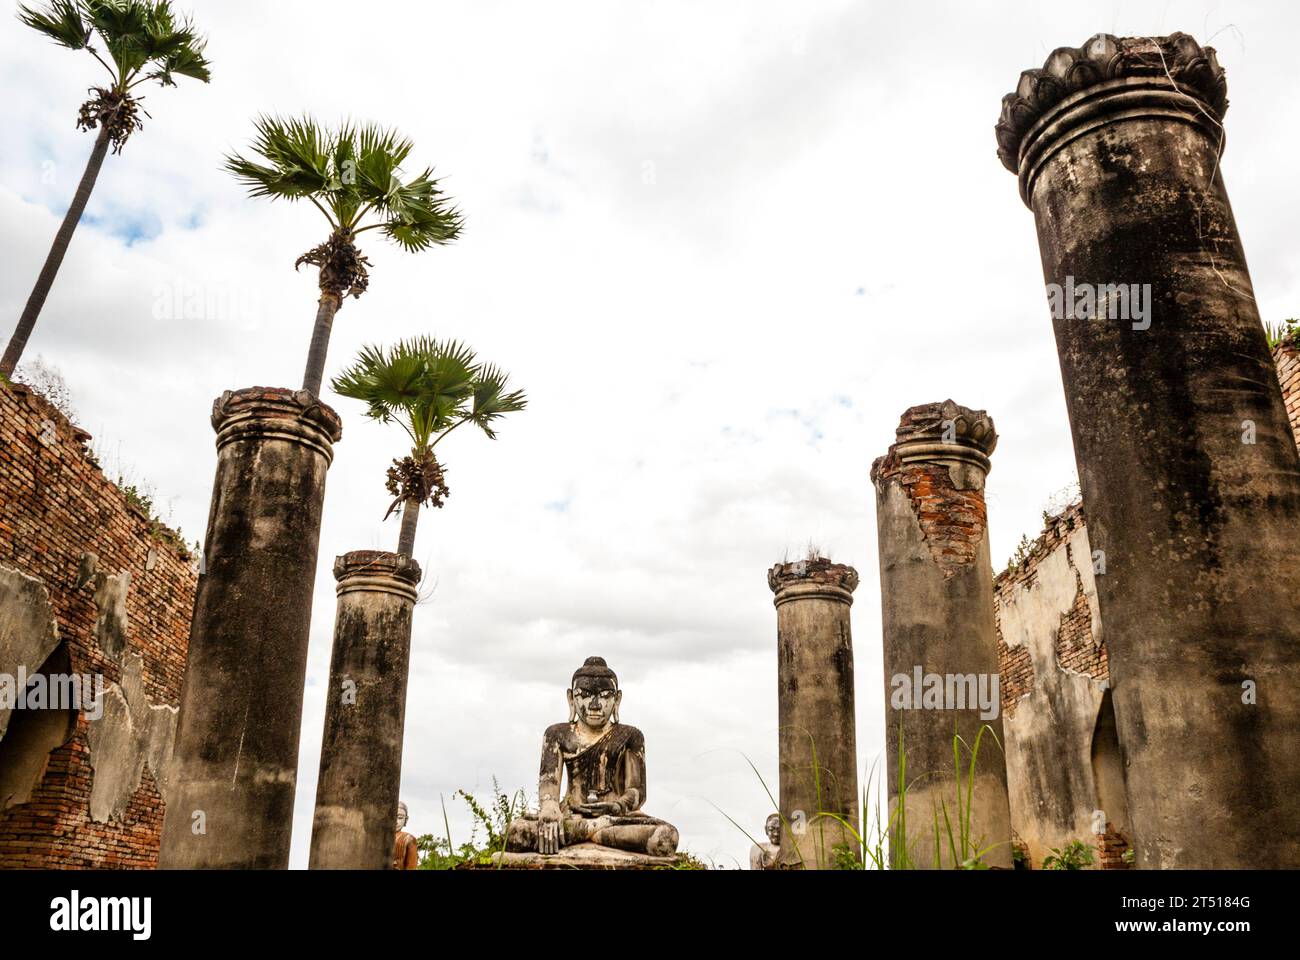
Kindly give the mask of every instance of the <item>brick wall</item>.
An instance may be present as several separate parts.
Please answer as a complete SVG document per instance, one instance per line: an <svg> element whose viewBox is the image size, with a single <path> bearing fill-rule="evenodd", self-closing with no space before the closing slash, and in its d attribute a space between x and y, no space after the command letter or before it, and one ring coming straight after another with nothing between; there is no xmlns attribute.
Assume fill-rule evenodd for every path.
<svg viewBox="0 0 1300 960"><path fill-rule="evenodd" d="M1300 446L1300 348L1289 343L1277 345L1273 353L1279 379L1292 429L1298 446Z"/></svg>
<svg viewBox="0 0 1300 960"><path fill-rule="evenodd" d="M7 869L151 869L156 867L165 807L154 776L148 767L122 815L100 824L88 817L88 800L95 775L86 736L87 720L82 716L72 740L50 753L46 772L27 803L14 806L0 815L0 867Z"/></svg>
<svg viewBox="0 0 1300 960"><path fill-rule="evenodd" d="M1106 870L1130 869L1130 864L1125 862L1124 856L1130 847L1129 842L1119 833L1115 830L1112 824L1106 823L1106 833L1095 835L1095 844L1097 851L1096 864L1099 869Z"/></svg>
<svg viewBox="0 0 1300 960"><path fill-rule="evenodd" d="M42 581L73 673L102 674L105 684L123 685L124 664L138 656L139 684L148 703L132 705L147 713L160 706L178 708L197 576L192 556L175 534L144 514L103 474L85 446L89 438L30 388L17 384L0 389L0 565ZM71 739L50 752L27 801L0 811L0 867L155 867L163 813L155 769L146 762L132 793L105 819L96 822L89 810L96 758L90 755L91 722L83 711L77 717ZM86 554L94 554L99 575L131 574L125 602L125 651L113 652L103 644L106 616L95 601L95 579L85 584Z"/></svg>
<svg viewBox="0 0 1300 960"><path fill-rule="evenodd" d="M1037 568L1042 559L1060 549L1065 549L1068 563L1090 562L1090 558L1073 558L1069 541L1073 532L1084 525L1082 504L1075 501L1054 517L1045 517L1045 528L1019 561L1011 565L994 579L994 604L998 649L1002 710L1005 715L1014 716L1017 703L1033 689L1034 671L1029 651L1023 646L1010 647L1002 636L1001 607L1016 588L1032 588L1037 581ZM1103 681L1108 677L1105 646L1092 637L1090 607L1080 580L1073 606L1061 616L1056 641L1057 662L1061 666Z"/></svg>
<svg viewBox="0 0 1300 960"><path fill-rule="evenodd" d="M998 628L998 658L999 662L1001 711L1004 716L1014 716L1017 703L1031 691L1034 680L1033 660L1025 647L1009 648L1001 636L999 623Z"/></svg>
<svg viewBox="0 0 1300 960"><path fill-rule="evenodd" d="M1056 642L1056 657L1058 665L1063 669L1086 674L1097 680L1109 680L1106 647L1092 634L1092 611L1076 566L1076 577L1077 589L1074 602L1070 609L1061 616ZM1071 545L1066 543L1067 563L1076 564Z"/></svg>

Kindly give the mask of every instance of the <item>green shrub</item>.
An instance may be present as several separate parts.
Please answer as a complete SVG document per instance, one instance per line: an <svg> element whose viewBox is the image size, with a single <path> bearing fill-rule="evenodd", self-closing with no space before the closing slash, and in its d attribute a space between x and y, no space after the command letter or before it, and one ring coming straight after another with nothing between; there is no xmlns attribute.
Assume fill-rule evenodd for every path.
<svg viewBox="0 0 1300 960"><path fill-rule="evenodd" d="M123 477L119 477L117 483L129 504L139 510L149 518L153 519L153 499L149 492L144 491L135 485L126 483Z"/></svg>
<svg viewBox="0 0 1300 960"><path fill-rule="evenodd" d="M681 871L708 870L715 869L711 864L684 850L676 853L676 863L671 867L660 867L655 869Z"/></svg>
<svg viewBox="0 0 1300 960"><path fill-rule="evenodd" d="M1051 848L1051 853L1043 860L1043 870L1080 870L1093 865L1094 861L1092 846L1079 840L1073 840L1066 845L1063 850L1058 848Z"/></svg>
<svg viewBox="0 0 1300 960"><path fill-rule="evenodd" d="M420 855L418 870L444 870L453 869L463 863L490 863L492 854L504 851L508 826L514 817L527 811L527 797L522 789L507 795L501 789L497 779L492 777L492 797L486 806L471 794L462 789L456 791L455 795L461 797L469 807L473 820L469 839L458 846L453 845L444 804L443 808L445 835L440 837L428 833L417 837L417 845ZM480 830L486 835L481 846L478 841Z"/></svg>

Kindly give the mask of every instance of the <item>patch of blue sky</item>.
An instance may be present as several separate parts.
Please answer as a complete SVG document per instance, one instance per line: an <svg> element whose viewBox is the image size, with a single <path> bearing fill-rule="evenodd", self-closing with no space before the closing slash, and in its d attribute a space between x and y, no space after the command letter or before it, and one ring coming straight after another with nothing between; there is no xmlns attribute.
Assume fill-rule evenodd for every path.
<svg viewBox="0 0 1300 960"><path fill-rule="evenodd" d="M137 211L125 212L116 210L109 213L93 215L88 212L82 216L82 222L94 227L122 240L128 248L137 243L153 239L162 232L162 220L151 211Z"/></svg>

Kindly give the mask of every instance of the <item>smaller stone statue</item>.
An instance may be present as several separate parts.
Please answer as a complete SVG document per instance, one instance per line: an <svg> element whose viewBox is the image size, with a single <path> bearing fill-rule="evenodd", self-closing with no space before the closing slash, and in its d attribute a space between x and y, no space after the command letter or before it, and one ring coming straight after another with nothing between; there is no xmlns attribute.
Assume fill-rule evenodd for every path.
<svg viewBox="0 0 1300 960"><path fill-rule="evenodd" d="M416 837L404 829L408 821L408 809L405 803L399 801L397 816L395 841L393 853L393 870L414 870L418 868L419 856Z"/></svg>
<svg viewBox="0 0 1300 960"><path fill-rule="evenodd" d="M774 868L779 851L782 832L781 816L777 813L772 813L765 821L765 832L769 842L765 843L756 843L751 850L750 859L750 870L765 870Z"/></svg>

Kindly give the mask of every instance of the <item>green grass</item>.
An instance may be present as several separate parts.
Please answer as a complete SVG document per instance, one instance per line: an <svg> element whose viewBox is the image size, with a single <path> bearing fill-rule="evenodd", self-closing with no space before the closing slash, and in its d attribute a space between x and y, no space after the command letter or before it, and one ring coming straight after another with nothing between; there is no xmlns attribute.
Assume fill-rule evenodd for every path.
<svg viewBox="0 0 1300 960"><path fill-rule="evenodd" d="M935 845L935 865L942 868L941 846L946 847L949 868L962 869L988 869L983 859L986 854L1009 840L983 846L983 837L976 838L973 833L974 787L976 763L984 735L988 733L1001 750L1001 745L991 727L984 723L977 732L973 747L968 747L963 738L954 730L952 744L956 802L956 832L950 818L946 800L940 799L940 806L935 815L934 831ZM970 753L963 794L961 747L967 747ZM940 833L938 822L941 811L945 829Z"/></svg>
<svg viewBox="0 0 1300 960"><path fill-rule="evenodd" d="M765 780L748 756L742 753L742 755L763 788L772 807L781 821L783 836L791 829L790 823L785 816L779 809L779 803L773 795ZM758 842L737 821L715 804L709 801L714 807L720 813L748 839L752 844L757 846ZM796 849L800 857L800 864L802 865L802 854Z"/></svg>
<svg viewBox="0 0 1300 960"><path fill-rule="evenodd" d="M1294 319L1288 319L1277 323L1265 323L1264 327L1270 349L1274 349L1280 344L1285 342L1293 346L1300 347L1300 320Z"/></svg>
<svg viewBox="0 0 1300 960"><path fill-rule="evenodd" d="M887 816L881 806L888 803L877 758L867 772L856 822L837 812L820 810L808 823L817 828L816 847L819 862L830 864L834 869L921 870L914 848L921 838L908 835L907 796L924 775L908 780L908 757L901 724L898 733L896 796ZM971 746L954 730L952 742L954 792L951 808L944 797L933 806L929 837L933 844L933 863L938 869L988 870L984 857L1006 841L985 845L983 836L975 836L973 823L975 770L986 732L1001 750L996 734L986 723L980 727ZM744 757L781 819L784 837L792 828L761 774L749 758ZM821 772L814 743L812 746L812 775L819 808L824 806ZM833 844L828 852L825 828L830 822L840 825L852 841ZM715 808L754 845L756 841L737 821L715 804ZM796 846L800 866L806 865ZM969 755L963 763L963 752Z"/></svg>

